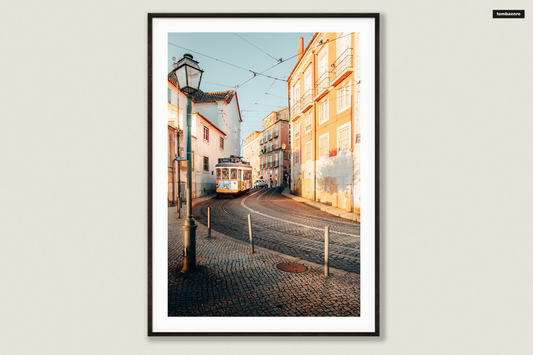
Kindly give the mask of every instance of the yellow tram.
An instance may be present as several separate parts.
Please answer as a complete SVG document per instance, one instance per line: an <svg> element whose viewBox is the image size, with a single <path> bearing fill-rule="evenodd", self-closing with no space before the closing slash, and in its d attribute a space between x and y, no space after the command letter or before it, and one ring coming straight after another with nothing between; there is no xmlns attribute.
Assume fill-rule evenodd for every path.
<svg viewBox="0 0 533 355"><path fill-rule="evenodd" d="M242 160L242 158L232 156L228 158L219 158L216 167L216 191L219 197L226 195L229 196L241 194L246 192L252 188L252 168L250 164Z"/></svg>

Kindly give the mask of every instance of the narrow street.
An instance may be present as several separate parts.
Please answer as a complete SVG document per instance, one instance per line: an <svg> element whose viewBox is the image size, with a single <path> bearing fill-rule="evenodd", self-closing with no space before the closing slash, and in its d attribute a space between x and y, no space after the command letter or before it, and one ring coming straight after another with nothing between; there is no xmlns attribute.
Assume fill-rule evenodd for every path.
<svg viewBox="0 0 533 355"><path fill-rule="evenodd" d="M324 228L329 225L329 263L331 267L349 272L360 274L360 223L340 218L293 200L282 195L283 187L267 189L253 189L248 193L233 199L214 199L201 202L194 207L193 212L195 220L207 226L207 208L211 207L211 219L212 229L231 237L245 242L249 242L248 217L249 213L252 218L255 245L281 253L319 264L324 264Z"/></svg>
<svg viewBox="0 0 533 355"><path fill-rule="evenodd" d="M183 260L183 236L184 208L180 219L174 206L168 208L169 227L168 234L168 316L315 316L333 316L360 317L359 232L359 223L339 218L296 201L281 194L283 187L268 189L253 189L248 193L233 199L208 199L195 204L193 214L198 226L196 234L196 271L188 274L180 273ZM330 226L330 276L324 276L324 226ZM248 228L248 214L252 215L254 235L255 253L250 252ZM279 266L287 263L299 267L299 271L283 271ZM211 207L211 238L207 232L207 207Z"/></svg>

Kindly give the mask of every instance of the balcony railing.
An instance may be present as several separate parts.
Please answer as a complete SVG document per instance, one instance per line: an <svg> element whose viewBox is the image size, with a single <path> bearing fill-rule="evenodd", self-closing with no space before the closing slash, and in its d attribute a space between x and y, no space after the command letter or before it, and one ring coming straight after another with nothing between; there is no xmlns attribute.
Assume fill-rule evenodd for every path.
<svg viewBox="0 0 533 355"><path fill-rule="evenodd" d="M330 74L328 71L324 71L326 72L322 73L315 83L315 86L314 101L318 101L321 98L329 91L330 85Z"/></svg>
<svg viewBox="0 0 533 355"><path fill-rule="evenodd" d="M334 78L331 83L331 85L336 85L343 79L351 72L353 71L353 66L352 61L353 57L352 52L352 48L348 48L341 54L333 64L332 77Z"/></svg>
<svg viewBox="0 0 533 355"><path fill-rule="evenodd" d="M300 115L301 112L300 107L300 101L296 101L291 107L290 112L291 118L294 118Z"/></svg>
<svg viewBox="0 0 533 355"><path fill-rule="evenodd" d="M312 99L312 90L310 87L304 94L302 97L301 101L302 103L302 112L304 112L311 107L313 102Z"/></svg>

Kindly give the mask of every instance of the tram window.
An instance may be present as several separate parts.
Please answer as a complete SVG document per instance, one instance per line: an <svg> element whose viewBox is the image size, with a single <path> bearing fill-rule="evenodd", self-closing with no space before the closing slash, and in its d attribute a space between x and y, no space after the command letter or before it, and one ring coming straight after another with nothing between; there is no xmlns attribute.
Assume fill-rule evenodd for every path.
<svg viewBox="0 0 533 355"><path fill-rule="evenodd" d="M221 179L221 169L216 169L217 174L216 177L217 179Z"/></svg>
<svg viewBox="0 0 533 355"><path fill-rule="evenodd" d="M242 180L242 170L238 170L238 179L241 180Z"/></svg>
<svg viewBox="0 0 533 355"><path fill-rule="evenodd" d="M222 169L222 178L225 179L229 179L229 169L225 168L227 169Z"/></svg>
<svg viewBox="0 0 533 355"><path fill-rule="evenodd" d="M231 169L231 179L237 179L237 169Z"/></svg>

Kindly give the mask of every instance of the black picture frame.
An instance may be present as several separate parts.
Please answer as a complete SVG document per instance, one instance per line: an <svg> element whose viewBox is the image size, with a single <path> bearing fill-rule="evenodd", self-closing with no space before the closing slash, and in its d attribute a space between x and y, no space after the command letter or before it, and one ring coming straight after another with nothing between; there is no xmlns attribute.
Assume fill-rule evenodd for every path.
<svg viewBox="0 0 533 355"><path fill-rule="evenodd" d="M380 242L379 237L380 223L379 162L380 149L379 128L380 106L380 17L379 13L342 13L322 14L300 13L244 13L238 14L212 13L148 13L148 65L147 69L148 103L148 130L147 134L148 148L148 195L148 243L147 247L148 265L148 309L147 316L148 336L179 336L183 337L212 336L230 336L234 337L257 336L312 336L327 337L380 336L380 255L379 250ZM374 287L373 294L373 309L374 329L363 331L323 332L277 332L273 331L261 332L200 332L162 331L154 328L154 307L156 302L154 298L154 206L153 200L154 194L154 172L153 168L154 158L153 140L154 124L154 83L154 22L163 19L176 19L195 18L202 20L217 18L229 20L243 18L284 19L298 18L319 19L372 19L374 23L374 54L374 122L373 153L374 179L373 214L374 218L373 235L374 241L373 283ZM207 322L210 318L205 318Z"/></svg>

